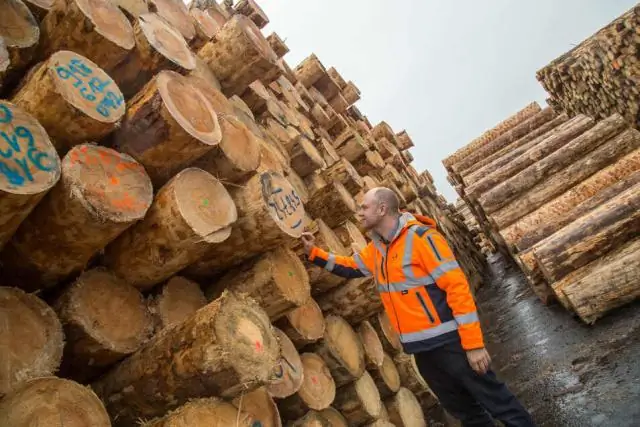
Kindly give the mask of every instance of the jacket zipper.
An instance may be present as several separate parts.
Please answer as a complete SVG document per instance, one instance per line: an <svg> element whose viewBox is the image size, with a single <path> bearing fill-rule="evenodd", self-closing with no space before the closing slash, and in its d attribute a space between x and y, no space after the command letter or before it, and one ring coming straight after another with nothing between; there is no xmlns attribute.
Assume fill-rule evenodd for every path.
<svg viewBox="0 0 640 427"><path fill-rule="evenodd" d="M419 288L416 293L416 295L431 323L435 323L435 320L422 296L419 292Z"/></svg>
<svg viewBox="0 0 640 427"><path fill-rule="evenodd" d="M399 319L395 305L393 302L393 297L390 291L390 285L388 275L388 256L391 243L390 241L387 245L385 254L381 263L382 271L383 276L387 284L387 290L389 293L390 299L393 309L396 320L396 323L400 336L402 332Z"/></svg>

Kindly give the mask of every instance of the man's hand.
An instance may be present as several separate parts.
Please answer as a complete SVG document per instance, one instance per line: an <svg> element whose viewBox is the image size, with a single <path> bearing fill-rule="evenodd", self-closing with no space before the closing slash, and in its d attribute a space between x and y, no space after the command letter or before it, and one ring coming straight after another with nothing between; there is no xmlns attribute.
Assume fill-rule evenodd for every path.
<svg viewBox="0 0 640 427"><path fill-rule="evenodd" d="M490 355L485 348L479 349L469 350L466 352L469 363L472 368L477 374L482 375L486 374L489 368L491 361Z"/></svg>
<svg viewBox="0 0 640 427"><path fill-rule="evenodd" d="M303 232L301 236L301 239L303 243L304 247L304 251L307 256L308 256L315 245L315 236L311 233L307 232Z"/></svg>

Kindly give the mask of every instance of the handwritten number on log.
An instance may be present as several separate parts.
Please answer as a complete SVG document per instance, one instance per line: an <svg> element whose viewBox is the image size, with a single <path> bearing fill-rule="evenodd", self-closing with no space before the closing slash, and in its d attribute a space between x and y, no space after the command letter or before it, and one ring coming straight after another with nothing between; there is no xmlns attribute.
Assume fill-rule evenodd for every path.
<svg viewBox="0 0 640 427"><path fill-rule="evenodd" d="M282 189L277 189L272 192L272 196L278 195L278 197L273 197L272 201L269 201L269 205L273 208L279 220L283 220L290 216L294 215L297 209L301 204L300 199L294 190L289 194L282 196Z"/></svg>

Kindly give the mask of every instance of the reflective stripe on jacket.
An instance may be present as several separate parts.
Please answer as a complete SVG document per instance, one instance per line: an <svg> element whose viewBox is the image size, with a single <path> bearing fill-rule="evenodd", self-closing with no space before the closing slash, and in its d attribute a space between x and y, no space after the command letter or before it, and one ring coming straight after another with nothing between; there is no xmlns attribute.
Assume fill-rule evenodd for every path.
<svg viewBox="0 0 640 427"><path fill-rule="evenodd" d="M309 257L309 261L342 277L353 278L373 275L387 314L398 333L407 353L426 351L459 338L466 350L485 347L475 304L466 278L444 238L436 229L436 224L431 218L403 213L398 228L388 244L377 235L362 251L352 257L338 256L327 252L318 247L313 248Z"/></svg>

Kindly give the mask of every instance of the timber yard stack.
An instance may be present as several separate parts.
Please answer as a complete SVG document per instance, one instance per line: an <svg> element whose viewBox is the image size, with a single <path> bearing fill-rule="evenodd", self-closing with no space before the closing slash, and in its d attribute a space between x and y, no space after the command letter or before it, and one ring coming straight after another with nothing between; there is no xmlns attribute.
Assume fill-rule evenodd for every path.
<svg viewBox="0 0 640 427"><path fill-rule="evenodd" d="M135 426L283 425L372 425L425 426L423 412L437 404L401 346L370 279L343 280L307 263L298 239L305 228L315 233L320 246L348 256L367 244L355 216L357 202L368 189L385 184L398 192L407 211L433 216L451 243L475 290L481 284L484 261L460 215L437 194L429 172L418 173L410 164L412 140L406 131L395 132L385 121L373 126L354 104L361 96L358 88L312 54L294 69L282 59L289 49L277 34L262 36L268 17L253 0L243 0L232 6L196 0L188 8L179 0L64 0L4 0L0 5L0 213L0 365L0 419L3 427L61 424L88 427Z"/></svg>
<svg viewBox="0 0 640 427"><path fill-rule="evenodd" d="M475 217L482 230L503 254L513 259L522 269L536 293L545 303L555 299L587 323L593 323L611 310L636 299L640 294L637 284L640 259L640 133L637 129L638 86L625 79L632 73L638 73L638 63L625 54L639 50L640 9L636 7L567 54L554 61L538 74L545 77L545 86L556 100L552 103L567 110L555 110L532 103L443 161L458 192ZM596 83L604 77L610 85ZM628 108L630 99L635 110Z"/></svg>

